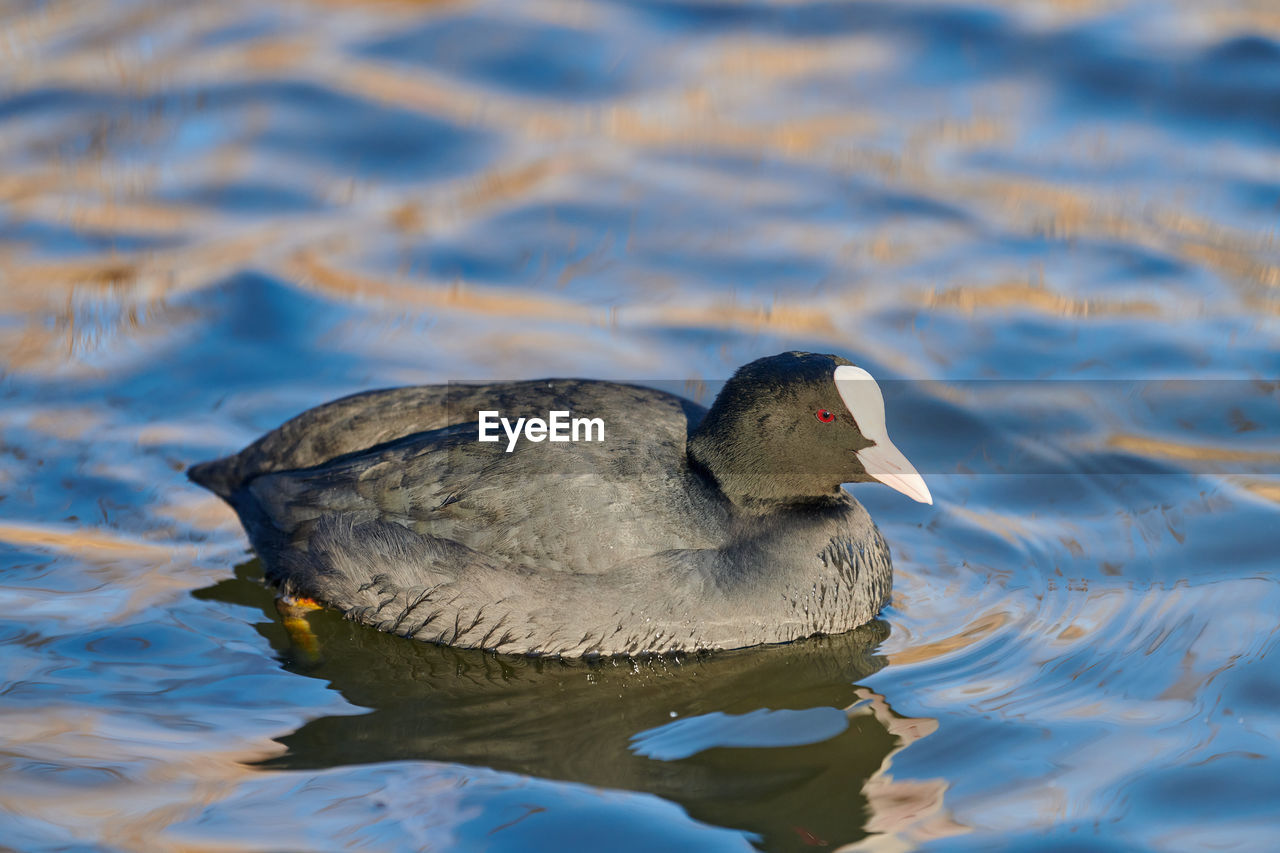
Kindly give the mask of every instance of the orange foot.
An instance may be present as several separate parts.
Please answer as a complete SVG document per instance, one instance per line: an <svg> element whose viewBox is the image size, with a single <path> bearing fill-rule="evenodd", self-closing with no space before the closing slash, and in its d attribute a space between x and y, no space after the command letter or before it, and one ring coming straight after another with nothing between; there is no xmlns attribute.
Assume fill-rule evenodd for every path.
<svg viewBox="0 0 1280 853"><path fill-rule="evenodd" d="M294 647L300 651L304 657L311 661L319 660L319 642L307 619L307 614L324 607L312 598L287 596L282 595L276 598L276 607L282 618L283 624Z"/></svg>

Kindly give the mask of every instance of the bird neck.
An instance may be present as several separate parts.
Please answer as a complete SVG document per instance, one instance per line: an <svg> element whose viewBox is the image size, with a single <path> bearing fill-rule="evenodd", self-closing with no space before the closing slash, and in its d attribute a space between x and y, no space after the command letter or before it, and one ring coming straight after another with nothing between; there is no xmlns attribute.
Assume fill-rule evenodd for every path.
<svg viewBox="0 0 1280 853"><path fill-rule="evenodd" d="M828 505L842 494L839 483L832 483L829 492L814 494L814 484L785 469L780 470L775 459L764 453L751 436L728 427L712 412L689 437L687 452L692 467L715 482L721 492L739 509L752 514L764 514L791 508L812 505Z"/></svg>

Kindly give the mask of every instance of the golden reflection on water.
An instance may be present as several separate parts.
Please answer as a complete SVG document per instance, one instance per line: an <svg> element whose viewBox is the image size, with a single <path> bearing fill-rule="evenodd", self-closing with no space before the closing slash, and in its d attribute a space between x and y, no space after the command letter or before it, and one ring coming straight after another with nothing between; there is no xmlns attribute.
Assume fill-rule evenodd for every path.
<svg viewBox="0 0 1280 853"><path fill-rule="evenodd" d="M1159 313L1159 308L1154 303L1141 301L1125 302L1113 302L1102 299L1078 299L1046 289L1043 282L1036 284L1026 282L1010 281L987 286L968 287L962 286L939 292L930 292L923 297L922 304L929 309L954 309L970 314L988 310L1013 309L1031 310L1057 316L1124 315L1140 315L1151 316Z"/></svg>
<svg viewBox="0 0 1280 853"><path fill-rule="evenodd" d="M1276 503L1280 503L1280 481L1271 480L1244 479L1239 481L1242 486L1250 492L1257 495L1262 498Z"/></svg>
<svg viewBox="0 0 1280 853"><path fill-rule="evenodd" d="M1168 459L1186 461L1205 461L1235 463L1273 464L1280 463L1280 451L1252 450L1185 443L1134 435L1118 434L1110 437L1107 442L1109 446L1158 459Z"/></svg>
<svg viewBox="0 0 1280 853"><path fill-rule="evenodd" d="M1114 239L1172 254L1234 283L1251 305L1273 314L1280 312L1280 277L1274 222L1225 226L1168 200L1152 204L1100 186L1088 189L1040 178L974 177L939 166L971 153L1018 149L1028 127L1018 125L1017 110L1035 96L1031 85L1004 80L976 97L977 115L942 120L872 100L814 112L786 108L788 87L834 74L849 77L895 68L901 60L890 41L856 34L815 43L755 35L718 38L693 55L672 47L657 54L679 72L670 85L577 106L480 86L434 70L398 66L342 49L360 36L416 19L425 10L417 4L331 5L349 29L318 27L326 12L303 5L285 15L296 25L271 36L203 47L199 35L234 23L252 7L236 3L193 9L145 5L118 19L113 6L54 3L8 20L12 87L72 86L87 92L162 92L171 87L237 80L304 79L372 101L499 134L505 153L480 173L428 188L316 185L340 209L276 215L251 227L216 211L147 197L162 165L229 179L244 169L245 153L233 142L196 161L126 163L119 158L131 144L164 141L200 109L197 103L100 120L89 127L66 121L43 143L23 132L0 144L0 159L25 161L0 179L0 200L19 216L98 232L173 236L176 249L119 250L56 262L23 257L21 245L8 245L0 256L5 312L31 318L23 330L4 330L0 354L9 369L35 370L77 358L71 310L57 301L103 281L151 300L214 284L232 270L254 267L295 279L298 254L334 296L402 299L415 287L424 292L404 304L440 305L482 315L527 310L593 326L599 318L553 299L515 302L510 291L466 295L466 281L440 288L412 271L393 280L384 271L360 268L358 245L378 243L388 226L421 238L480 218L518 199L545 196L595 163L623 163L665 150L776 157L889 183L1028 236ZM642 283L628 286L616 302L637 305L646 324L710 325L749 332L772 330L835 340L850 329L827 318L849 314L848 298L873 267L930 255L947 244L911 244L895 233L831 235L816 245L774 223L772 236L838 265L809 304L751 294L691 312L679 305L649 314ZM1026 310L1057 316L1127 315L1210 310L1205 303L1077 295L1044 274L1037 282L1002 277L941 288L934 282L915 280L925 308L955 308L968 313ZM1239 2L1209 13L1184 3L1172 14L1203 42L1224 36L1243 24L1260 33L1273 27L1274 11ZM627 16L615 8L535 3L521 14L578 27L621 27ZM1090 17L1125 3L1037 3L1041 24ZM1112 128L1095 157L1102 163L1142 142ZM65 32L95 33L72 50L55 52L46 47ZM167 33L161 44L142 50L131 37L147 30ZM91 145L85 157L59 153L86 133ZM595 269L588 265L558 273L565 280ZM548 147L572 146L575 155L548 154ZM329 246L340 235L347 249Z"/></svg>
<svg viewBox="0 0 1280 853"><path fill-rule="evenodd" d="M934 659L970 647L988 637L1010 622L1009 614L1001 611L985 612L976 617L957 634L917 645L907 645L902 650L889 655L890 662L897 665L917 663Z"/></svg>
<svg viewBox="0 0 1280 853"><path fill-rule="evenodd" d="M166 830L190 815L193 807L207 806L229 796L245 778L245 765L266 758L279 747L256 744L226 751L175 743L156 750L150 771L128 779L109 769L132 758L124 748L136 734L110 714L45 708L29 713L5 715L8 755L0 759L0 772L15 773L14 766L24 759L35 762L63 762L78 778L73 797L53 773L42 779L31 773L22 774L21 785L7 786L0 794L0 806L5 812L65 827L72 833L94 837L99 843L125 850L186 849L216 849L173 847L164 841ZM97 784L85 784L84 777L98 777Z"/></svg>

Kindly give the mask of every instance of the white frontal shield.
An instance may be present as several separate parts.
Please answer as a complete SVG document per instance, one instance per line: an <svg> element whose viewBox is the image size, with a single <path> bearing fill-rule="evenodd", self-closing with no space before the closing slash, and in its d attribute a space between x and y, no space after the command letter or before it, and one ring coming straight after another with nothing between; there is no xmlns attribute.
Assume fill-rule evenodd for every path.
<svg viewBox="0 0 1280 853"><path fill-rule="evenodd" d="M932 504L931 494L922 477L900 451L889 441L885 420L885 411L882 393L873 377L863 368L843 364L834 371L834 379L838 392L862 434L874 444L856 453L868 475L917 501Z"/></svg>

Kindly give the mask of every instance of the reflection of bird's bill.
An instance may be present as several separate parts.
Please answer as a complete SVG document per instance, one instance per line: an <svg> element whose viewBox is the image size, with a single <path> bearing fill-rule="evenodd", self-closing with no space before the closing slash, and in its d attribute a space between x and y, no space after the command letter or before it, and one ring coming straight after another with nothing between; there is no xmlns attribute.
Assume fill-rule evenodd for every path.
<svg viewBox="0 0 1280 853"><path fill-rule="evenodd" d="M937 719L903 717L893 712L885 697L864 687L855 689L860 699L844 710L848 715L867 714L874 716L888 732L898 738L899 744L886 757L881 767L866 782L862 791L870 813L865 829L873 834L867 839L840 849L850 851L912 850L925 842L969 832L972 828L957 821L949 812L944 801L949 785L945 778L896 780L889 771L895 756L915 742L934 733L940 726Z"/></svg>
<svg viewBox="0 0 1280 853"><path fill-rule="evenodd" d="M915 500L923 503L932 504L931 494L922 477L905 457L886 437L877 440L876 444L858 451L857 455L868 475Z"/></svg>
<svg viewBox="0 0 1280 853"><path fill-rule="evenodd" d="M902 716L894 712L884 696L865 687L854 688L859 699L844 709L849 716L866 713L875 717L889 733L899 738L902 742L895 751L899 751L914 742L935 732L939 725L937 719L926 717L915 718Z"/></svg>

